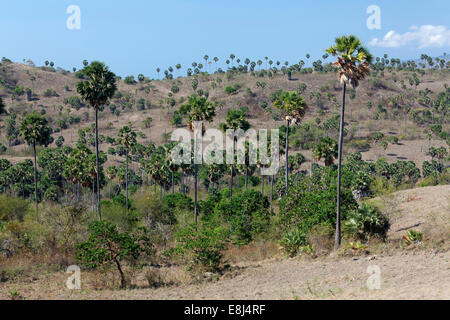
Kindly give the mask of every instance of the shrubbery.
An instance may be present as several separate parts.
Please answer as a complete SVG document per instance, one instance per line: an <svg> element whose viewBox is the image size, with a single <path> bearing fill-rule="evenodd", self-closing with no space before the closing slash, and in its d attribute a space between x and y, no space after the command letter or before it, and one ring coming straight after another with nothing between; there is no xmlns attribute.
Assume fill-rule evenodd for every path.
<svg viewBox="0 0 450 320"><path fill-rule="evenodd" d="M227 230L220 226L213 226L206 224L198 226L192 225L179 229L175 236L177 244L170 252L184 257L188 262L188 270L194 273L201 273L207 271L216 272L221 269L223 261L223 252L228 241L228 234Z"/></svg>
<svg viewBox="0 0 450 320"><path fill-rule="evenodd" d="M350 213L345 221L344 220L343 227L344 233L345 233L363 240L367 240L370 236L378 236L384 239L390 226L388 218L381 213L377 208L363 202L360 207L356 210Z"/></svg>

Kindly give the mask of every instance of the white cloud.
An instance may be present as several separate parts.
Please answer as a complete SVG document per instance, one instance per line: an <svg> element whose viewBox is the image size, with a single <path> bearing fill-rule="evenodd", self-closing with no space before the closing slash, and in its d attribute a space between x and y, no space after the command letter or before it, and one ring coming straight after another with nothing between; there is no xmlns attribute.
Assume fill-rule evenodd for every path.
<svg viewBox="0 0 450 320"><path fill-rule="evenodd" d="M400 34L393 30L389 31L381 40L377 38L373 38L369 43L370 46L396 48L408 45L418 45L419 50L420 49L431 47L443 47L450 46L450 30L443 26L424 25L420 26L410 26L410 31Z"/></svg>

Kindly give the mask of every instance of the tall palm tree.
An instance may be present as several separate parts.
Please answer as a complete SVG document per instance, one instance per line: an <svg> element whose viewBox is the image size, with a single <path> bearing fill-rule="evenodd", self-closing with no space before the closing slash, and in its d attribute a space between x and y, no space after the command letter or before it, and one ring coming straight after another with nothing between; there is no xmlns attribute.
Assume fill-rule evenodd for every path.
<svg viewBox="0 0 450 320"><path fill-rule="evenodd" d="M233 68L233 64L235 56L232 52L232 54L230 54L230 58L232 63L232 66Z"/></svg>
<svg viewBox="0 0 450 320"><path fill-rule="evenodd" d="M207 68L209 56L208 55L204 55L203 59L205 60L205 65Z"/></svg>
<svg viewBox="0 0 450 320"><path fill-rule="evenodd" d="M341 226L340 203L341 170L342 158L343 137L345 108L345 97L347 84L350 84L354 88L358 86L360 80L363 80L370 70L369 67L373 59L373 57L366 48L362 46L361 41L355 35L343 36L335 39L335 44L325 51L334 56L338 56L338 61L333 64L340 68L338 77L342 85L342 104L340 122L340 132L338 158L338 175L337 198L337 215L336 224L335 245L335 249L339 249L341 242Z"/></svg>
<svg viewBox="0 0 450 320"><path fill-rule="evenodd" d="M246 116L247 116L245 111L241 109L235 110L229 110L227 114L226 121L225 123L220 123L220 127L223 132L225 132L229 129L237 130L241 129L245 131L250 128L250 123L246 120ZM232 194L233 181L234 171L234 163L232 163L231 166L230 180L229 191L229 197L231 200ZM235 149L236 137L233 141L234 145L233 149Z"/></svg>
<svg viewBox="0 0 450 320"><path fill-rule="evenodd" d="M38 211L37 184L37 176L36 153L36 145L49 145L51 138L51 129L48 125L46 119L37 113L33 112L26 117L22 122L20 126L20 131L22 136L28 145L33 146L34 158L34 174L35 196L35 206L36 214Z"/></svg>
<svg viewBox="0 0 450 320"><path fill-rule="evenodd" d="M98 112L113 96L117 89L116 82L116 77L114 73L110 71L108 67L103 63L94 60L90 65L86 65L82 72L89 80L81 81L77 83L77 91L82 97L86 101L95 109L95 142L97 174L97 206L99 218L101 220L100 194L99 159L98 134Z"/></svg>
<svg viewBox="0 0 450 320"><path fill-rule="evenodd" d="M290 92L286 91L274 102L274 106L275 106L281 110L285 117L286 123L286 135L285 154L286 158L285 169L285 189L286 195L288 192L288 186L289 172L288 168L289 160L288 154L289 148L289 126L292 124L300 124L302 119L303 119L308 108L304 98L295 92Z"/></svg>
<svg viewBox="0 0 450 320"><path fill-rule="evenodd" d="M218 70L217 67L217 63L219 60L219 58L218 57L214 57L213 59L215 63L216 67L216 72Z"/></svg>
<svg viewBox="0 0 450 320"><path fill-rule="evenodd" d="M211 122L216 114L215 113L215 106L203 96L191 95L187 103L181 106L179 110L180 114L187 116L188 126L192 132L196 129L200 129L203 135L204 128L195 128L195 121L206 121ZM194 163L194 188L195 192L194 207L194 222L197 223L198 207L197 199L198 187L198 164Z"/></svg>
<svg viewBox="0 0 450 320"><path fill-rule="evenodd" d="M135 131L133 130L129 126L125 126L119 130L118 138L118 142L125 148L126 154L126 180L125 178L126 184L126 208L128 212L128 166L129 152L133 149L137 142L136 136L137 136Z"/></svg>

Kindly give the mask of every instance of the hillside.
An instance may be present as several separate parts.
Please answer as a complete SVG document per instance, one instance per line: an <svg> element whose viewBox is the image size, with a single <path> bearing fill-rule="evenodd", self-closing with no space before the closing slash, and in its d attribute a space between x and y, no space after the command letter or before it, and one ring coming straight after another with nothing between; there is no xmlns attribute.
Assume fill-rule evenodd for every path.
<svg viewBox="0 0 450 320"><path fill-rule="evenodd" d="M385 204L384 209L385 213L394 218L388 238L388 242L371 245L368 253L352 253L348 250L342 250L337 254L312 258L303 256L291 259L284 258L276 248L267 248L270 259L261 260L251 255L258 248L253 247L229 254L228 257L235 266L218 281L205 281L198 284L184 284L181 268L176 266L160 269L166 281L176 281L157 289L148 289L143 273L138 278L138 288L121 291L103 288L111 285L107 280L99 281L95 273L82 273L83 290L71 292L65 288L65 282L68 276L64 271L40 273L33 268L28 270L27 262L10 261L4 266L13 265L22 278L4 283L4 290L0 290L0 299L8 299L8 290L16 290L26 299L129 299L133 300L150 299L236 299L240 300L277 299L450 299L449 264L450 255L448 239L450 235L450 222L448 213L450 209L450 185L407 190L395 193L386 198L375 199ZM425 231L426 243L402 247L398 245L399 238L411 229ZM379 266L381 273L381 288L377 290L367 290L366 283L369 276L366 268L371 265Z"/></svg>
<svg viewBox="0 0 450 320"><path fill-rule="evenodd" d="M198 90L203 90L217 106L217 115L209 127L218 127L224 120L229 108L248 107L249 120L254 128L277 128L284 124L277 110L272 106L271 97L278 90L300 90L310 106L303 123L311 123L323 130L310 138L315 142L324 134L337 138L337 131L333 119L338 115L341 89L334 72L293 73L290 81L280 70L270 78L263 73L261 78L257 73L230 72L182 77L171 80L151 80L147 78L134 84L126 84L122 79L118 83L119 93L100 115L100 135L115 138L119 128L130 122L135 129L144 133L139 142L146 144L150 141L159 144L168 140L166 135L175 129L170 123L174 111L194 92L192 84L194 78L198 79ZM411 160L420 166L424 160L431 159L426 154L430 146L445 146L445 141L434 135L428 137L424 131L434 123L441 123L443 131L449 132L448 114L439 116L432 106L439 93L445 91L445 85L450 82L450 73L446 70L426 70L423 74L418 72L419 83L417 87L408 85L408 80L416 72L395 70L379 72L363 82L354 92L350 89L346 113L348 134L344 152L363 151L363 160L375 160L384 155L389 161ZM0 75L3 85L0 90L7 111L18 115L17 124L23 115L35 110L44 113L55 131L59 131L59 126L63 127L62 131L54 134L55 140L60 134L64 137L65 145L74 145L78 138L78 129L90 126L93 121L93 111L77 101L70 101L70 97L77 96L76 84L79 80L74 73L58 70L48 67L39 68L23 64L3 62L0 68ZM14 162L30 157L31 153L21 141L20 136L12 145L6 138L6 120L9 115L1 115L0 120L0 142L9 148L2 156ZM398 137L399 143L390 143L386 148L370 139L375 132L383 132L386 137L393 136ZM297 135L291 142L298 138L302 143L300 147L294 147L294 151L301 151L308 160L304 165L307 170L312 157L307 139ZM110 154L108 165L121 163L124 159ZM237 91L232 94L225 93L225 87L235 87ZM147 129L142 121L148 117L152 118L151 124ZM111 145L103 141L101 149L106 152ZM21 94L13 94L16 87L23 89ZM28 100L25 88L30 88L32 93Z"/></svg>

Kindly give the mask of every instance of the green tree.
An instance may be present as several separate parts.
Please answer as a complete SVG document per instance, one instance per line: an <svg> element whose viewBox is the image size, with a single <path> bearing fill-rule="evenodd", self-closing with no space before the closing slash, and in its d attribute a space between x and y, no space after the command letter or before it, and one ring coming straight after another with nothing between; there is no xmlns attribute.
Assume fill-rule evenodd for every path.
<svg viewBox="0 0 450 320"><path fill-rule="evenodd" d="M286 158L285 169L285 188L286 195L288 192L288 186L289 172L288 168L289 164L289 158L288 154L289 148L289 126L292 124L300 124L302 119L303 119L308 108L304 98L295 92L286 92L288 91L282 93L280 97L274 102L274 106L280 109L283 114L284 114L286 122L286 137L285 154Z"/></svg>
<svg viewBox="0 0 450 320"><path fill-rule="evenodd" d="M97 203L99 219L101 220L100 190L99 163L98 128L98 112L113 96L117 89L116 84L116 77L114 73L110 71L106 65L100 62L95 61L85 67L82 72L90 80L85 80L77 83L77 90L84 100L88 102L95 110L95 140L97 175Z"/></svg>
<svg viewBox="0 0 450 320"><path fill-rule="evenodd" d="M126 232L120 233L116 226L107 221L98 221L90 224L88 228L89 236L88 240L77 244L76 247L76 253L77 259L83 263L86 267L95 269L104 264L115 264L120 275L121 279L121 288L125 288L127 283L125 275L122 268L122 260L136 260L142 254L151 254L152 246L148 238L144 235L135 236Z"/></svg>
<svg viewBox="0 0 450 320"><path fill-rule="evenodd" d="M35 196L35 207L37 213L38 211L37 181L37 172L36 149L36 145L43 145L47 146L51 140L51 129L48 125L47 120L37 113L35 112L28 115L22 122L20 126L20 131L22 136L28 145L33 146L34 162L34 174Z"/></svg>
<svg viewBox="0 0 450 320"><path fill-rule="evenodd" d="M342 152L344 131L345 99L346 87L348 83L354 88L358 86L359 81L363 80L370 70L369 66L373 59L373 58L366 48L362 46L361 41L354 35L347 36L349 37L343 36L335 39L335 44L325 51L334 56L338 56L338 61L333 64L339 67L339 79L342 85L342 103L340 123L340 132L338 158L338 172L337 195L337 215L336 224L335 247L336 249L340 247L341 241L340 193L341 181Z"/></svg>

